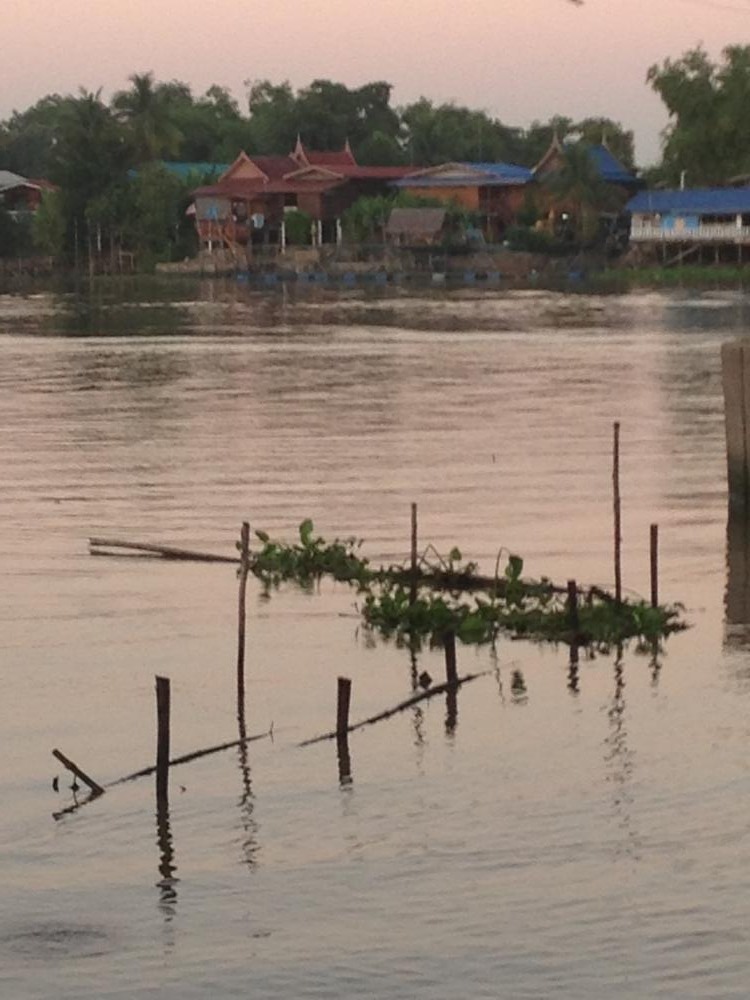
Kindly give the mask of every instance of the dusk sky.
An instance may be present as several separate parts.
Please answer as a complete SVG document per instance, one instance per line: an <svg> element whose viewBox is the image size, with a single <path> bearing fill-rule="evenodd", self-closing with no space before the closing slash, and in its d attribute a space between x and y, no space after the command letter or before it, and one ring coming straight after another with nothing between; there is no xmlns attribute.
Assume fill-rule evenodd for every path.
<svg viewBox="0 0 750 1000"><path fill-rule="evenodd" d="M199 94L214 82L226 86L244 103L244 80L265 78L303 86L319 76L354 85L384 78L394 85L394 103L402 104L424 95L438 101L452 100L485 110L507 124L524 126L557 113L573 117L605 114L635 131L638 162L645 166L658 158L659 132L667 122L663 106L644 81L649 66L701 43L714 58L726 44L750 44L750 0L588 0L580 7L564 0L308 0L125 0L5 0L3 11L2 82L0 89L0 119L28 106L47 93L103 88L104 97L125 86L130 73L153 70L159 80L184 80Z"/></svg>

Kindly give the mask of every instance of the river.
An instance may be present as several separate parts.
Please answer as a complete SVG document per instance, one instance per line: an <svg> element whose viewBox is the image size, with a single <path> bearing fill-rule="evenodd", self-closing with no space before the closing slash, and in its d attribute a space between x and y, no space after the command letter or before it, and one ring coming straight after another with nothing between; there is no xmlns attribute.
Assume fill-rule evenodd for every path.
<svg viewBox="0 0 750 1000"><path fill-rule="evenodd" d="M258 290L231 282L184 283L100 285L93 296L45 292L0 296L0 628L2 765L0 769L0 996L18 998L453 998L747 997L750 978L750 639L745 541L728 551L720 343L748 329L750 297L731 292L586 296L547 292ZM648 594L649 524L660 524L661 598L684 603L690 630L670 638L662 655L585 656L572 672L565 649L501 640L495 652L459 646L459 669L492 671L459 692L455 721L439 697L350 737L351 781L340 781L335 744L296 745L334 725L337 675L352 677L352 718L361 719L410 696L414 669L443 678L440 651L409 652L363 634L351 590L325 583L313 594L287 587L267 600L251 578L248 596L247 731L271 736L173 770L168 823L157 824L152 778L125 784L57 820L52 816L74 803L70 777L49 754L56 746L104 783L154 761L156 673L172 678L172 752L178 754L236 738L236 575L232 566L91 557L87 538L102 535L233 554L242 520L289 541L307 516L325 537L357 535L376 562L408 557L411 502L419 504L420 542L445 552L455 545L491 573L501 546L524 557L524 574L612 585L612 421L621 421L624 585Z"/></svg>

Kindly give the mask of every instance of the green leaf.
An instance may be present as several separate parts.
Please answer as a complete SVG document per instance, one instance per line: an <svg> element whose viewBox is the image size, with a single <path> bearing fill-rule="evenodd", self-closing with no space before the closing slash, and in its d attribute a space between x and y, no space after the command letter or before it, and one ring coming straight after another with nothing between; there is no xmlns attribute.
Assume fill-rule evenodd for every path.
<svg viewBox="0 0 750 1000"><path fill-rule="evenodd" d="M314 527L312 520L308 518L301 523L299 527L299 531L300 539L303 545L306 546L310 544Z"/></svg>
<svg viewBox="0 0 750 1000"><path fill-rule="evenodd" d="M261 541L265 544L269 542L269 536L267 532L260 530L255 530L255 534L258 538Z"/></svg>
<svg viewBox="0 0 750 1000"><path fill-rule="evenodd" d="M458 546L451 549L448 557L450 562L460 562L462 558L462 554Z"/></svg>
<svg viewBox="0 0 750 1000"><path fill-rule="evenodd" d="M519 579L523 568L523 559L516 555L510 555L505 572L506 577L510 580L514 581Z"/></svg>

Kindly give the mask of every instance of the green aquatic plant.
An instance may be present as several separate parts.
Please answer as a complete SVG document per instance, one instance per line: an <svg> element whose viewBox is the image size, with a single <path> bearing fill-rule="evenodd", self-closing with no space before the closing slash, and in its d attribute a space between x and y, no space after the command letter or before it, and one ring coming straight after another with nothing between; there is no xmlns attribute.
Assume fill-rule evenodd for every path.
<svg viewBox="0 0 750 1000"><path fill-rule="evenodd" d="M299 525L299 541L291 545L271 538L264 531L255 531L263 548L250 554L250 571L262 581L266 595L287 581L309 589L325 576L356 586L362 598L359 607L365 626L374 633L412 644L424 642L441 643L449 631L465 643L481 644L494 641L501 633L516 638L590 646L603 650L632 639L649 648L673 632L685 628L679 605L654 607L642 600L617 600L596 586L577 593L575 614L571 609L568 589L555 586L549 579L525 580L522 558L503 549L497 556L494 577L480 576L477 563L463 560L460 550L454 547L445 557L430 545L417 562L416 571L410 566L373 567L359 551L364 541L354 536L329 542L315 533L313 522L307 519ZM500 569L503 554L507 560L501 574Z"/></svg>

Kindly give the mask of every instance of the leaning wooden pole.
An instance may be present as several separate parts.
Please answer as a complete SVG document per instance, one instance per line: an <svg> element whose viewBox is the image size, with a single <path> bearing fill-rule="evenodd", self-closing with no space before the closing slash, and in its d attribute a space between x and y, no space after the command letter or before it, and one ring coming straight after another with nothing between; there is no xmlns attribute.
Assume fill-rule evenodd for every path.
<svg viewBox="0 0 750 1000"><path fill-rule="evenodd" d="M351 698L351 679L344 677L339 677L337 689L337 713L336 734L338 741L346 741L349 728L349 717Z"/></svg>
<svg viewBox="0 0 750 1000"><path fill-rule="evenodd" d="M620 483L620 422L614 422L613 429L613 501L614 523L614 562L615 584L615 597L617 604L621 603L622 597L621 552L621 506Z"/></svg>
<svg viewBox="0 0 750 1000"><path fill-rule="evenodd" d="M250 527L248 522L243 522L241 529L241 538L238 546L240 551L238 629L237 670L237 684L238 714L244 717L245 673L246 617L246 598L247 580L249 572L249 537Z"/></svg>
<svg viewBox="0 0 750 1000"><path fill-rule="evenodd" d="M52 750L53 756L86 785L90 789L93 796L97 796L103 794L105 789L89 776L71 760L56 748Z"/></svg>
<svg viewBox="0 0 750 1000"><path fill-rule="evenodd" d="M157 805L163 805L168 802L168 789L170 746L170 678L156 676L157 717L157 748L156 771L156 789Z"/></svg>

